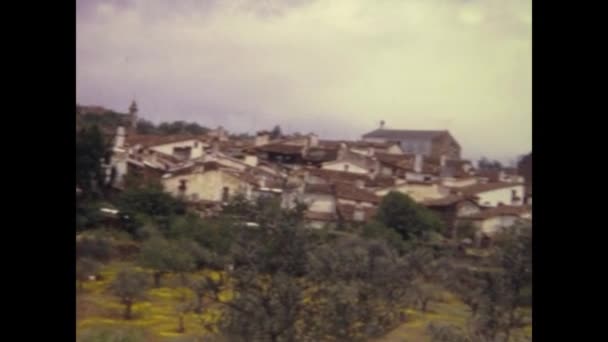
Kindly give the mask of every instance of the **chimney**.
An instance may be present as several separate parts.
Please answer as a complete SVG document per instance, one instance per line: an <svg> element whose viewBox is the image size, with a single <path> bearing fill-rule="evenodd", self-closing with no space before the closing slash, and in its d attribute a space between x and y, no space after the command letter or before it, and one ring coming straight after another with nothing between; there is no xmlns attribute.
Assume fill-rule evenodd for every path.
<svg viewBox="0 0 608 342"><path fill-rule="evenodd" d="M353 214L353 220L356 221L364 221L365 219L365 213L360 203L356 203L354 207Z"/></svg>
<svg viewBox="0 0 608 342"><path fill-rule="evenodd" d="M114 147L117 148L121 148L124 146L125 138L126 132L125 134L125 129L123 126L119 126L117 129Z"/></svg>
<svg viewBox="0 0 608 342"><path fill-rule="evenodd" d="M259 185L261 188L265 188L266 186L266 178L265 176L261 176L259 180Z"/></svg>
<svg viewBox="0 0 608 342"><path fill-rule="evenodd" d="M227 133L225 129L221 126L220 125L217 129L217 137L220 141L224 141L228 140L227 137Z"/></svg>
<svg viewBox="0 0 608 342"><path fill-rule="evenodd" d="M422 171L423 160L423 156L419 154L417 154L415 155L414 166L414 172L419 173L423 172Z"/></svg>
<svg viewBox="0 0 608 342"><path fill-rule="evenodd" d="M316 134L312 133L309 133L307 141L308 147L317 147L318 145L318 138Z"/></svg>
<svg viewBox="0 0 608 342"><path fill-rule="evenodd" d="M245 155L244 159L244 163L251 166L256 167L258 164L258 159L256 155Z"/></svg>
<svg viewBox="0 0 608 342"><path fill-rule="evenodd" d="M255 146L260 146L268 144L270 140L270 135L268 132L264 131L261 131L256 134L256 135L254 143Z"/></svg>
<svg viewBox="0 0 608 342"><path fill-rule="evenodd" d="M383 121L382 119L380 122L380 129L384 129L385 123L384 119Z"/></svg>
<svg viewBox="0 0 608 342"><path fill-rule="evenodd" d="M346 144L342 142L339 147L336 160L341 160L345 159L347 151L347 147Z"/></svg>
<svg viewBox="0 0 608 342"><path fill-rule="evenodd" d="M214 139L214 141L212 143L212 151L211 153L213 157L216 157L219 152L219 139Z"/></svg>

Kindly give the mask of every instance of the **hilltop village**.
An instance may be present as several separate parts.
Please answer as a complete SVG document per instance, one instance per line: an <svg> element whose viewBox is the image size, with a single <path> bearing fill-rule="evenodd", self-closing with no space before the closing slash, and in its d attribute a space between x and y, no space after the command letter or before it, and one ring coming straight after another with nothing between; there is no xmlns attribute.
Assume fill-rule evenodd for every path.
<svg viewBox="0 0 608 342"><path fill-rule="evenodd" d="M137 134L138 112L137 104L133 102L123 119L126 124L116 127L115 131L105 132L112 142L112 155L105 164L106 182L119 192L130 182L153 180L160 182L168 193L180 199L203 217L214 216L232 198L238 195L250 200L265 196L280 198L283 207L289 208L302 201L308 207L304 217L311 228L322 228L348 223L367 222L374 216L382 197L392 191L406 194L416 202L437 213L447 228L450 238L458 238L458 227L467 224L476 228L474 245L478 247L488 244L496 233L521 221L531 221L531 205L532 197L530 183L516 168L478 169L471 161L462 159L461 145L448 130L416 130L391 127L383 122L377 128L362 134L360 140L323 140L313 133L302 135L274 135L269 131L258 131L253 138L230 135L222 126L201 135L187 134L167 135ZM105 108L77 106L77 114L105 115Z"/></svg>

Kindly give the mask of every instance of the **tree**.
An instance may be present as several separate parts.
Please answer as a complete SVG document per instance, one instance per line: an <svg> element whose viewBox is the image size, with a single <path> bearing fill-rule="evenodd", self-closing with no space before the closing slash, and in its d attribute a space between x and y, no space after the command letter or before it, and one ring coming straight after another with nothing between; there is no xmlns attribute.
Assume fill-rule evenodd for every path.
<svg viewBox="0 0 608 342"><path fill-rule="evenodd" d="M502 164L498 161L496 160L492 161L485 157L482 157L478 162L478 168L481 170L500 170L503 168Z"/></svg>
<svg viewBox="0 0 608 342"><path fill-rule="evenodd" d="M153 270L154 284L155 287L160 287L161 276L169 272L174 272L182 274L191 271L195 268L195 261L192 254L190 254L191 250L183 249L178 243L158 237L155 237L143 243L140 254L139 261L142 266Z"/></svg>
<svg viewBox="0 0 608 342"><path fill-rule="evenodd" d="M102 133L96 124L91 127L82 129L77 133L76 140L76 184L87 194L95 190L95 187L101 185L103 181L102 161L108 154L109 150L109 146L104 140Z"/></svg>
<svg viewBox="0 0 608 342"><path fill-rule="evenodd" d="M406 240L417 238L424 237L426 233L434 231L438 232L442 231L442 223L434 214L427 209L417 204L408 196L399 192L392 191L382 199L375 218L381 223L397 231Z"/></svg>
<svg viewBox="0 0 608 342"><path fill-rule="evenodd" d="M84 258L100 262L105 262L109 260L111 256L111 245L108 239L99 237L83 236L76 239L76 255L77 259L84 259Z"/></svg>
<svg viewBox="0 0 608 342"><path fill-rule="evenodd" d="M155 134L157 133L157 129L155 125L150 121L142 119L139 119L137 123L137 129L136 127L137 134L141 134L145 135L150 134Z"/></svg>
<svg viewBox="0 0 608 342"><path fill-rule="evenodd" d="M185 204L181 201L164 192L161 185L151 183L146 186L139 188L130 188L121 193L117 199L117 205L119 210L123 213L123 217L128 219L123 220L123 227L131 233L135 233L138 228L146 223L137 220L145 217L150 218L161 232L166 233L169 229L171 219L174 215L183 214L185 211Z"/></svg>
<svg viewBox="0 0 608 342"><path fill-rule="evenodd" d="M272 140L281 138L282 134L282 133L281 129L279 125L275 125L271 132L270 137Z"/></svg>
<svg viewBox="0 0 608 342"><path fill-rule="evenodd" d="M147 286L147 278L144 274L133 269L122 269L117 275L114 281L110 285L110 290L113 295L117 296L125 307L123 318L129 321L132 317L132 306L136 300L141 299Z"/></svg>

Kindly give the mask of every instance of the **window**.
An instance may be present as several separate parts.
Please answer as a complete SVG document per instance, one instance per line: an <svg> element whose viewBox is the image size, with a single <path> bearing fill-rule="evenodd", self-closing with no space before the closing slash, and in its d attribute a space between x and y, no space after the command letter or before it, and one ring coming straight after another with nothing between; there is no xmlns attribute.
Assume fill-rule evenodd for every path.
<svg viewBox="0 0 608 342"><path fill-rule="evenodd" d="M180 184L178 188L180 192L185 192L187 187L186 182L187 184L187 180L183 179L181 181L180 179Z"/></svg>
<svg viewBox="0 0 608 342"><path fill-rule="evenodd" d="M227 202L229 198L229 188L227 187L223 187L222 196L222 200L223 202Z"/></svg>

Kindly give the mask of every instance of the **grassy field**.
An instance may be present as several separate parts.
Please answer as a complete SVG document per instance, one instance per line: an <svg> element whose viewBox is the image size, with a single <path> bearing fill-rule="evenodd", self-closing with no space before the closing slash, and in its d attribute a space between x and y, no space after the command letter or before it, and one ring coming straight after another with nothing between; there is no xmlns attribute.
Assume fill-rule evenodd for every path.
<svg viewBox="0 0 608 342"><path fill-rule="evenodd" d="M185 315L184 320L185 330L184 334L177 333L178 323L177 306L182 298L193 299L193 293L187 288L179 287L180 283L178 277L167 274L163 279L160 288L153 288L148 290L144 299L133 305L133 319L128 321L121 318L124 308L116 297L112 296L107 290L108 286L120 268L128 265L123 263L114 263L104 268L100 273L104 280L85 282L83 291L77 294L77 335L82 342L91 331L106 328L114 329L131 328L130 330L141 330L147 341L172 341L179 337L190 336L203 336L213 331L219 316L219 312L217 308L210 307L201 314L190 313Z"/></svg>
<svg viewBox="0 0 608 342"><path fill-rule="evenodd" d="M88 336L101 330L110 330L114 332L127 331L123 334L136 334L128 338L124 337L121 341L196 341L200 337L213 333L219 318L219 309L210 305L202 314L189 313L184 316L185 333L177 333L178 317L176 307L184 297L190 299L194 296L189 289L181 287L180 280L177 276L167 275L162 280L162 287L150 289L146 292L146 298L134 304L133 309L134 319L127 321L122 319L123 307L117 298L108 293L107 288L119 269L129 265L124 263L111 263L100 272L104 280L85 282L83 291L77 294L77 335L79 341L89 342ZM380 342L400 342L409 341L421 342L430 341L426 331L428 324L432 322L454 325L464 327L469 315L468 308L451 294L445 292L441 301L429 303L429 311L424 313L416 310L407 310L408 321L394 329L385 336L373 341ZM531 325L514 334L512 341L525 340L530 341ZM213 273L202 271L200 275ZM225 293L227 299L231 293Z"/></svg>
<svg viewBox="0 0 608 342"><path fill-rule="evenodd" d="M446 325L453 325L459 327L464 328L470 315L470 311L466 305L457 298L451 294L446 292L442 296L440 301L430 303L427 312L423 312L415 310L407 309L408 318L407 322L399 326L381 338L375 339L374 342L430 342L430 337L427 332L427 328L430 323ZM531 341L531 324L522 329L514 332L511 341ZM528 308L525 313L532 314Z"/></svg>

